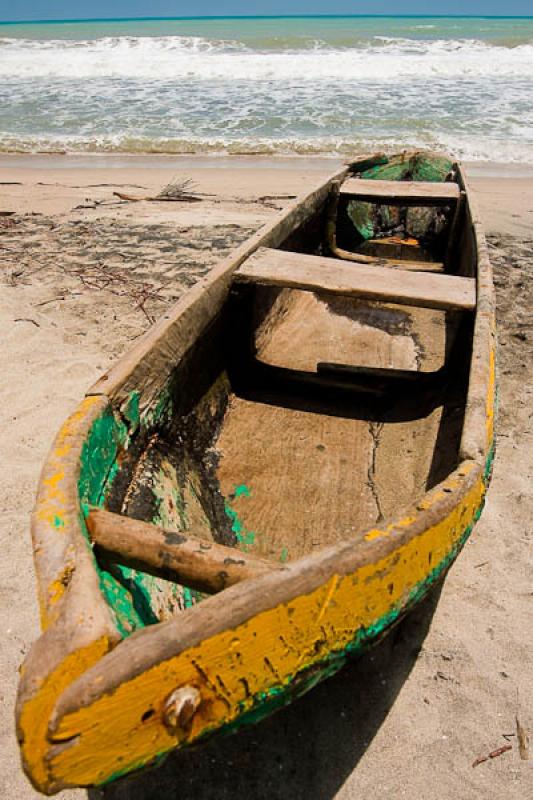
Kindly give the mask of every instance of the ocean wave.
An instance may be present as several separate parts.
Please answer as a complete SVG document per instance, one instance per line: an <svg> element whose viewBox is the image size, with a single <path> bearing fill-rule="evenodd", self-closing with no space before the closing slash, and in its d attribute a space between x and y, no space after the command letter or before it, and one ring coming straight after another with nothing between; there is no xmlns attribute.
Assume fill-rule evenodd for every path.
<svg viewBox="0 0 533 800"><path fill-rule="evenodd" d="M310 139L289 137L273 139L257 137L253 138L230 139L224 137L156 138L126 135L104 136L88 138L80 137L27 137L19 138L7 135L0 135L0 153L87 153L91 154L116 153L172 155L285 155L349 157L363 153L380 151L390 153L403 149L417 148L446 151L465 161L487 161L514 164L533 164L533 144L509 142L501 140L456 134L431 135L433 134L417 134L392 135L385 137L361 137L353 138L329 136Z"/></svg>
<svg viewBox="0 0 533 800"><path fill-rule="evenodd" d="M316 39L312 48L274 51L255 50L238 41L214 40L194 36L184 37L171 36L158 38L138 37L112 37L83 41L39 41L4 38L0 40L0 77L6 80L19 80L120 78L151 80L233 80L281 82L289 79L309 82L329 79L341 82L348 80L376 80L392 82L438 76L457 79L507 77L533 78L533 43L509 47L498 46L475 40L420 40L379 36L356 47L334 48Z"/></svg>

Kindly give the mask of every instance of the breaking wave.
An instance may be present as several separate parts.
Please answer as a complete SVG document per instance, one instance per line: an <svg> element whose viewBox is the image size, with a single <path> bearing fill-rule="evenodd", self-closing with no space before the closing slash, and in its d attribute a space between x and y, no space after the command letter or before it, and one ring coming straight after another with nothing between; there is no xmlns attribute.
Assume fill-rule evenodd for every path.
<svg viewBox="0 0 533 800"><path fill-rule="evenodd" d="M280 20L262 24L249 20L245 24L232 21L189 24L190 35L162 35L162 29L139 22L111 33L110 25L93 26L92 34L79 38L87 28L80 26L34 28L31 36L21 25L16 35L0 37L0 151L66 150L92 152L351 154L367 150L417 146L445 149L464 159L533 163L533 23L448 20L374 21L366 23L295 23L291 26Z"/></svg>
<svg viewBox="0 0 533 800"><path fill-rule="evenodd" d="M38 77L42 79L107 79L184 80L260 80L283 81L289 78L309 82L327 79L343 81L354 79L399 81L414 77L483 78L533 75L533 44L523 44L512 48L492 45L478 40L434 40L430 41L379 36L353 47L334 48L320 40L305 48L261 51L251 48L240 42L210 40L200 37L131 37L125 36L83 41L0 39L0 77L16 79Z"/></svg>

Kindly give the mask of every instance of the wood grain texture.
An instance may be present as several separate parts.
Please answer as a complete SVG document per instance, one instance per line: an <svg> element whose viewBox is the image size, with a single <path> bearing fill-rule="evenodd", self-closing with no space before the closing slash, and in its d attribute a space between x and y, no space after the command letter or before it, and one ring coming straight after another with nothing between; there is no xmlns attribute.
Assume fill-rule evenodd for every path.
<svg viewBox="0 0 533 800"><path fill-rule="evenodd" d="M282 251L261 247L241 265L233 277L236 282L251 283L307 290L351 297L358 297L400 304L430 308L473 310L476 304L475 282L471 279L447 275L420 273L398 273L376 265L359 264L354 267L336 259Z"/></svg>
<svg viewBox="0 0 533 800"><path fill-rule="evenodd" d="M430 411L424 408L424 376L443 368L446 342L444 313L430 310L371 305L354 299L322 297L307 292L282 290L258 330L256 356L265 369L264 389L249 397L233 397L224 418L216 445L221 492L228 498L250 553L292 560L350 536L357 536L378 519L404 510L431 485L431 471L441 419L441 399ZM401 386L405 395L411 395L412 416L400 422L383 409L379 410L355 392L341 402L342 377L334 369L350 371L350 365L377 370L379 376L395 370L411 377L415 387ZM308 378L308 385L302 385L299 402L280 388L277 395L268 379L277 377L272 368L280 368L279 384L286 378ZM321 377L335 385L321 404L313 404L313 398ZM334 363L326 378L321 366L324 362ZM275 289L263 288L266 303Z"/></svg>
<svg viewBox="0 0 533 800"><path fill-rule="evenodd" d="M183 584L202 592L214 593L243 580L256 577L281 566L263 561L231 548L163 529L158 526L99 509L94 509L89 513L87 524L92 540L103 552L106 559Z"/></svg>
<svg viewBox="0 0 533 800"><path fill-rule="evenodd" d="M456 183L450 182L443 183L437 182L403 181L369 180L351 178L344 181L340 190L342 194L357 198L358 200L372 202L380 201L384 203L408 205L426 205L430 206L443 205L448 205L458 200L460 193L459 187Z"/></svg>

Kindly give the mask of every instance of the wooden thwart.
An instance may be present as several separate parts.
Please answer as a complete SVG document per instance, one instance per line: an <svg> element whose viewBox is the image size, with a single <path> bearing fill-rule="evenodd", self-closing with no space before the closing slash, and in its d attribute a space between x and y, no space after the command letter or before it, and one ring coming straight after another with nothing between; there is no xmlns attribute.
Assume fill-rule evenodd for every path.
<svg viewBox="0 0 533 800"><path fill-rule="evenodd" d="M459 187L456 183L405 181L363 180L365 179L351 179L345 180L340 189L341 194L351 196L363 201L374 202L381 200L386 203L408 205L425 205L429 206L442 205L448 205L458 200L460 195Z"/></svg>
<svg viewBox="0 0 533 800"><path fill-rule="evenodd" d="M411 306L441 309L473 310L476 305L476 292L474 279L448 275L395 271L378 265L348 264L336 259L260 247L252 256L248 258L234 275L234 282L253 283L369 299Z"/></svg>
<svg viewBox="0 0 533 800"><path fill-rule="evenodd" d="M206 540L186 536L180 533L165 530L155 525L99 509L94 509L88 514L87 525L93 543L99 547L107 560L183 584L202 592L213 593L246 579L255 577L284 567L274 563L249 556L241 551Z"/></svg>

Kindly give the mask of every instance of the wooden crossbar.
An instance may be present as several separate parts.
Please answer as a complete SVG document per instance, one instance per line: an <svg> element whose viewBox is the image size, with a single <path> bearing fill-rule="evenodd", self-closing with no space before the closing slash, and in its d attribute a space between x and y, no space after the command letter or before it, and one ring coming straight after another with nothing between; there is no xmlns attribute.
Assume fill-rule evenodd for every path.
<svg viewBox="0 0 533 800"><path fill-rule="evenodd" d="M251 557L239 550L209 541L166 530L155 525L99 509L92 509L88 515L87 525L92 541L103 553L107 560L183 584L189 587L203 592L214 593L243 580L261 575L284 567L265 560Z"/></svg>
<svg viewBox="0 0 533 800"><path fill-rule="evenodd" d="M441 309L473 310L476 305L475 279L447 275L417 272L398 271L375 265L347 263L337 259L265 248L260 248L248 258L234 275L234 282L253 283L354 297L358 297L402 305Z"/></svg>
<svg viewBox="0 0 533 800"><path fill-rule="evenodd" d="M449 205L458 201L460 194L460 190L458 184L451 182L392 181L358 179L352 178L344 181L340 189L340 194L353 196L362 201L373 202L381 201L392 204L433 206L440 205Z"/></svg>

